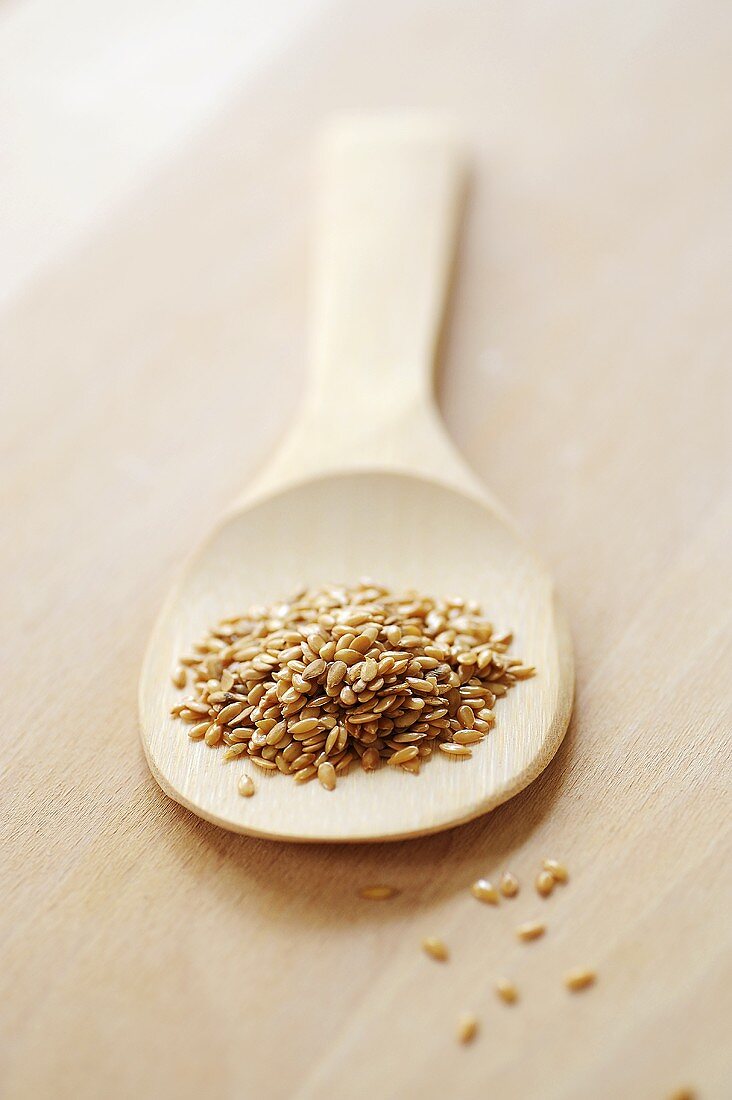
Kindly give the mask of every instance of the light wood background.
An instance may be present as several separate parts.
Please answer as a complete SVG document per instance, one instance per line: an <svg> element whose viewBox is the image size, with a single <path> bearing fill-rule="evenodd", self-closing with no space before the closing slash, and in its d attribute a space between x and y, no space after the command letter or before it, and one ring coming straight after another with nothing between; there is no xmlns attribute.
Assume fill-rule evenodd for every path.
<svg viewBox="0 0 732 1100"><path fill-rule="evenodd" d="M155 158L140 157L134 183L87 222L70 220L47 253L38 245L2 310L2 814L2 1092L7 1097L397 1097L662 1098L686 1084L704 1098L730 1096L729 594L730 590L730 249L732 169L726 114L731 92L732 9L725 3L368 2L316 6L246 80L225 82L205 125L194 122ZM273 449L303 396L310 146L320 120L335 108L444 107L459 116L476 150L476 175L438 387L447 427L472 466L508 504L557 576L575 636L579 693L570 733L552 766L530 789L480 822L420 842L351 848L289 847L222 833L166 800L147 771L137 737L136 686L144 645L175 565ZM522 895L496 910L476 904L465 887L507 866L523 879ZM37 207L52 225L53 163L36 178L30 156L23 170L49 202L13 200L2 217L24 241L18 220ZM544 902L528 886L541 858L552 853L569 862L572 883ZM597 988L571 998L560 975L575 964L598 967ZM465 1008L480 1014L483 1032L470 1050L454 1044L455 1017ZM357 888L376 879L398 885L401 897L381 906L358 901ZM543 942L518 946L513 926L541 914L550 928ZM419 953L420 936L444 936L453 958L441 968ZM496 1002L491 983L503 973L519 983L522 1002L510 1009ZM168 60L181 41L159 34Z"/></svg>

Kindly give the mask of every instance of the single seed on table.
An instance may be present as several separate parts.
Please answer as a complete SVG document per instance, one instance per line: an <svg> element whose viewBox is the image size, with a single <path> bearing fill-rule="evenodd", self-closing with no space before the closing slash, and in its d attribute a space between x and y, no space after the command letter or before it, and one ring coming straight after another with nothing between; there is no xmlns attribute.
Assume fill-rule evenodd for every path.
<svg viewBox="0 0 732 1100"><path fill-rule="evenodd" d="M366 900L387 900L398 894L398 890L394 887L387 885L376 884L364 887L359 891L359 895Z"/></svg>
<svg viewBox="0 0 732 1100"><path fill-rule="evenodd" d="M332 791L336 785L336 771L332 764L328 762L322 762L317 769L317 775L321 786L327 790Z"/></svg>
<svg viewBox="0 0 732 1100"><path fill-rule="evenodd" d="M241 796L246 797L251 797L255 792L255 787L252 779L247 775L243 775L238 782L238 791Z"/></svg>
<svg viewBox="0 0 732 1100"><path fill-rule="evenodd" d="M474 897L479 900L496 906L499 902L499 894L496 888L487 879L480 879L473 883L470 889Z"/></svg>
<svg viewBox="0 0 732 1100"><path fill-rule="evenodd" d="M536 882L536 888L538 893L543 897L548 897L553 891L555 884L555 880L552 874L546 870L542 870L537 877Z"/></svg>
<svg viewBox="0 0 732 1100"><path fill-rule="evenodd" d="M193 740L199 740L203 739L210 725L209 721L204 721L192 726L188 733L189 738Z"/></svg>
<svg viewBox="0 0 732 1100"><path fill-rule="evenodd" d="M447 961L449 954L447 947L441 939L432 937L427 937L422 940L422 947L426 954L436 961L442 962Z"/></svg>
<svg viewBox="0 0 732 1100"><path fill-rule="evenodd" d="M527 942L541 937L545 932L546 928L545 924L539 921L531 921L521 924L516 930L517 937L522 941Z"/></svg>
<svg viewBox="0 0 732 1100"><path fill-rule="evenodd" d="M556 882L563 884L567 882L569 877L567 868L563 863L554 859L545 859L543 862L543 868L550 874Z"/></svg>
<svg viewBox="0 0 732 1100"><path fill-rule="evenodd" d="M504 897L511 898L517 895L519 891L519 884L518 879L510 872L508 871L503 873L500 883L500 890Z"/></svg>
<svg viewBox="0 0 732 1100"><path fill-rule="evenodd" d="M568 972L564 978L564 985L571 991L580 991L595 983L596 977L596 972L590 969L578 968Z"/></svg>
<svg viewBox="0 0 732 1100"><path fill-rule="evenodd" d="M463 1044L469 1044L474 1040L477 1034L479 1025L477 1017L470 1013L463 1013L458 1020L457 1035L458 1041Z"/></svg>
<svg viewBox="0 0 732 1100"><path fill-rule="evenodd" d="M172 675L172 681L175 687L182 690L185 686L187 681L187 673L185 667L181 665L176 669Z"/></svg>
<svg viewBox="0 0 732 1100"><path fill-rule="evenodd" d="M515 1003L518 998L518 991L514 983L507 979L501 978L496 983L496 992L501 1000L508 1004Z"/></svg>

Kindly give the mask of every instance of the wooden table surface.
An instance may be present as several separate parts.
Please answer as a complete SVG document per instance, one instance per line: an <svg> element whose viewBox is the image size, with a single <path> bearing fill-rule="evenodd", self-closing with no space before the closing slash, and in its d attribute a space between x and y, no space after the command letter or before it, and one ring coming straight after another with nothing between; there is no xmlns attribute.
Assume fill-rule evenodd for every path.
<svg viewBox="0 0 732 1100"><path fill-rule="evenodd" d="M732 93L730 5L714 2L453 4L374 0L319 9L245 86L233 83L214 115L147 169L141 185L36 265L1 316L3 711L1 998L4 1097L500 1097L660 1100L686 1085L701 1099L730 1096L730 831L729 827L730 419L732 165L725 109ZM149 775L137 737L136 683L146 639L176 564L268 455L300 402L304 385L311 140L332 110L396 107L446 108L458 117L475 151L474 184L437 388L449 431L473 467L509 506L556 574L575 636L578 682L574 720L557 758L537 783L483 820L429 839L385 846L285 846L223 833L167 800ZM466 889L475 877L512 869L524 884L519 897L496 908L478 905ZM544 902L530 886L542 856L565 858L572 881ZM455 1044L455 1018L465 1009L479 1014L482 1033L470 1049ZM597 987L572 997L561 975L579 964L598 968ZM400 897L381 905L358 900L357 888L377 879L400 887ZM518 945L514 925L541 915L549 926L542 942ZM421 936L442 935L453 953L442 967L420 953ZM499 1004L492 983L506 974L522 991L517 1006Z"/></svg>

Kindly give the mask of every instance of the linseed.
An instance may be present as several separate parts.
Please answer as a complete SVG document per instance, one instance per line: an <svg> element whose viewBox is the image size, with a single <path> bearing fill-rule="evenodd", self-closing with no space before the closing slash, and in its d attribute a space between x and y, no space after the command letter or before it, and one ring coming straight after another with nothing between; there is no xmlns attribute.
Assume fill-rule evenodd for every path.
<svg viewBox="0 0 732 1100"><path fill-rule="evenodd" d="M555 880L552 874L547 870L542 870L537 877L536 882L536 888L538 893L543 897L548 897L553 891L555 884Z"/></svg>
<svg viewBox="0 0 732 1100"><path fill-rule="evenodd" d="M519 939L524 942L532 941L540 937L545 933L546 927L541 921L529 921L517 927L516 932Z"/></svg>
<svg viewBox="0 0 732 1100"><path fill-rule="evenodd" d="M477 899L483 902L495 905L499 904L499 894L497 889L486 879L479 879L471 885L471 894Z"/></svg>
<svg viewBox="0 0 732 1100"><path fill-rule="evenodd" d="M436 747L447 757L469 759L494 726L494 703L518 681L534 674L532 668L507 655L511 634L495 632L475 602L459 599L437 600L412 591L395 593L366 579L353 587L331 586L297 592L287 600L224 618L179 663L171 678L181 690L190 679L193 692L170 712L191 727L189 737L223 749L225 759L248 755L261 770L279 771L303 783L317 775L323 787L332 791L335 774L343 776L354 763L369 772L384 764L417 774Z"/></svg>
<svg viewBox="0 0 732 1100"><path fill-rule="evenodd" d="M448 960L449 954L447 947L441 939L432 937L422 939L422 947L426 954L436 961L444 962Z"/></svg>
<svg viewBox="0 0 732 1100"><path fill-rule="evenodd" d="M557 883L564 884L568 881L569 875L566 866L560 861L553 859L544 859L543 864L544 870L550 874Z"/></svg>
<svg viewBox="0 0 732 1100"><path fill-rule="evenodd" d="M238 793L244 797L251 797L255 792L255 787L252 779L247 774L240 777L238 784Z"/></svg>
<svg viewBox="0 0 732 1100"><path fill-rule="evenodd" d="M596 973L590 969L577 968L567 973L564 978L564 983L568 990L575 992L586 989L596 981Z"/></svg>
<svg viewBox="0 0 732 1100"><path fill-rule="evenodd" d="M507 871L502 874L499 888L504 897L510 898L514 897L518 894L520 887L518 879L511 872Z"/></svg>
<svg viewBox="0 0 732 1100"><path fill-rule="evenodd" d="M508 1004L516 1003L518 996L518 991L514 983L507 979L501 978L496 983L496 990L497 994L501 1000Z"/></svg>
<svg viewBox="0 0 732 1100"><path fill-rule="evenodd" d="M477 1017L471 1013L465 1013L458 1019L457 1035L458 1041L463 1044L469 1044L474 1040L477 1034L479 1025Z"/></svg>
<svg viewBox="0 0 732 1100"><path fill-rule="evenodd" d="M367 900L387 900L398 894L398 890L393 886L376 884L362 888L359 892L360 896Z"/></svg>

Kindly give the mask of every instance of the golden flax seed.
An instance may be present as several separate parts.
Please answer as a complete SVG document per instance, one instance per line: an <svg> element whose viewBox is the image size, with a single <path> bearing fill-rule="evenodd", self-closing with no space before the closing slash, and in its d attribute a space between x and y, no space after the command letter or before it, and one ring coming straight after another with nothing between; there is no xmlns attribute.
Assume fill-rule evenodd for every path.
<svg viewBox="0 0 732 1100"><path fill-rule="evenodd" d="M510 871L506 871L502 875L499 888L504 897L510 898L514 897L518 894L520 887L518 879Z"/></svg>
<svg viewBox="0 0 732 1100"><path fill-rule="evenodd" d="M478 1032L479 1024L477 1017L473 1014L469 1013L463 1013L458 1020L457 1033L457 1039L462 1044L470 1044L476 1037Z"/></svg>
<svg viewBox="0 0 732 1100"><path fill-rule="evenodd" d="M522 924L516 929L516 933L519 940L526 942L534 940L543 936L546 930L545 924L539 921L530 921Z"/></svg>
<svg viewBox="0 0 732 1100"><path fill-rule="evenodd" d="M497 889L486 879L479 879L472 884L471 888L471 892L475 898L483 902L495 905L499 904L499 894Z"/></svg>
<svg viewBox="0 0 732 1100"><path fill-rule="evenodd" d="M564 884L568 881L569 876L568 871L564 863L554 859L544 859L543 864L544 870L550 874L557 883Z"/></svg>
<svg viewBox="0 0 732 1100"><path fill-rule="evenodd" d="M394 887L388 885L374 884L360 889L359 894L363 899L380 901L389 899L397 895L399 891Z"/></svg>
<svg viewBox="0 0 732 1100"><path fill-rule="evenodd" d="M507 979L501 978L496 983L496 990L497 994L501 1000L508 1004L516 1003L518 996L518 990L514 983Z"/></svg>
<svg viewBox="0 0 732 1100"><path fill-rule="evenodd" d="M536 891L543 897L548 897L553 891L555 884L555 880L552 874L546 870L542 870L537 877L536 882Z"/></svg>
<svg viewBox="0 0 732 1100"><path fill-rule="evenodd" d="M428 937L423 939L421 944L423 949L427 955L436 961L443 962L447 961L449 957L448 948L440 938Z"/></svg>
<svg viewBox="0 0 732 1100"><path fill-rule="evenodd" d="M569 990L574 992L584 990L596 982L596 972L590 969L582 968L578 968L568 972L564 977L564 984Z"/></svg>
<svg viewBox="0 0 732 1100"><path fill-rule="evenodd" d="M187 672L184 666L180 665L174 672L172 675L172 681L175 687L179 689L185 688L187 681Z"/></svg>
<svg viewBox="0 0 732 1100"><path fill-rule="evenodd" d="M240 777L238 784L238 791L241 796L246 797L251 797L255 792L255 787L252 779L247 774Z"/></svg>
<svg viewBox="0 0 732 1100"><path fill-rule="evenodd" d="M331 792L336 786L336 771L332 764L328 762L322 762L317 769L317 774L320 785Z"/></svg>
<svg viewBox="0 0 732 1100"><path fill-rule="evenodd" d="M347 587L332 585L310 590L303 589L272 606L256 607L224 619L180 661L171 678L181 691L189 684L192 694L170 709L172 715L191 726L190 737L223 748L224 760L249 755L259 769L290 774L301 783L320 771L330 781L330 767L343 776L354 760L369 772L383 762L416 773L437 747L447 755L467 760L494 723L494 700L532 670L507 652L510 635L497 633L475 603L457 598L438 600L413 592L396 593L370 581Z"/></svg>

